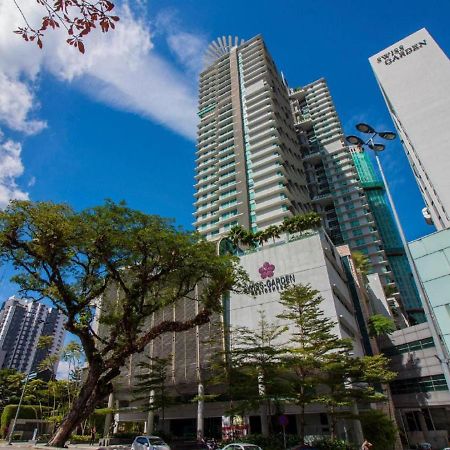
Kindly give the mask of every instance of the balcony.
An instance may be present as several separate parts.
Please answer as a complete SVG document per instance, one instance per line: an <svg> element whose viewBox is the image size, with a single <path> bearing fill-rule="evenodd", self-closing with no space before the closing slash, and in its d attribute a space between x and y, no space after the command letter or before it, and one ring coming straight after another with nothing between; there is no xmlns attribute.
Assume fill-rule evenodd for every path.
<svg viewBox="0 0 450 450"><path fill-rule="evenodd" d="M308 129L312 128L313 124L312 118L310 114L308 113L306 114L295 114L294 121L294 125L304 130L308 130Z"/></svg>
<svg viewBox="0 0 450 450"><path fill-rule="evenodd" d="M307 152L303 153L302 156L303 161L313 163L317 162L321 160L322 156L321 152L319 148L312 148Z"/></svg>
<svg viewBox="0 0 450 450"><path fill-rule="evenodd" d="M304 99L306 96L306 92L303 88L299 87L298 88L290 89L289 96L290 94L290 97L300 101Z"/></svg>
<svg viewBox="0 0 450 450"><path fill-rule="evenodd" d="M313 203L324 205L332 202L332 194L329 192L327 193L313 195L311 199Z"/></svg>

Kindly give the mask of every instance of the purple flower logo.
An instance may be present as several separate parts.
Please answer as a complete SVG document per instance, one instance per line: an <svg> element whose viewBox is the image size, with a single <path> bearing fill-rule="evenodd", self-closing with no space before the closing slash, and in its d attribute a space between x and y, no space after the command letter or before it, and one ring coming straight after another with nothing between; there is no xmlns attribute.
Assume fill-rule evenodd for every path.
<svg viewBox="0 0 450 450"><path fill-rule="evenodd" d="M269 263L270 262L266 262L259 268L259 272L260 274L262 279L273 277L274 273L275 267L274 265Z"/></svg>

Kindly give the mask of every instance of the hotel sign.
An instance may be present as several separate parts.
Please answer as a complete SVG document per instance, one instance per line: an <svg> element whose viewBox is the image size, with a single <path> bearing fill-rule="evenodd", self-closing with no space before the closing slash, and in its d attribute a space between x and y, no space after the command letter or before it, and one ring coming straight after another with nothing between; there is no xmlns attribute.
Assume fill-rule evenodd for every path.
<svg viewBox="0 0 450 450"><path fill-rule="evenodd" d="M267 293L276 292L280 292L284 290L295 283L295 275L291 274L274 277L275 271L275 265L268 262L265 262L258 270L259 275L263 281L251 282L247 285L247 293L253 296L261 295Z"/></svg>
<svg viewBox="0 0 450 450"><path fill-rule="evenodd" d="M399 60L411 54L416 51L420 50L422 47L427 45L426 39L425 39L409 47L402 45L384 54L377 58L377 63L383 63L386 65L390 65Z"/></svg>

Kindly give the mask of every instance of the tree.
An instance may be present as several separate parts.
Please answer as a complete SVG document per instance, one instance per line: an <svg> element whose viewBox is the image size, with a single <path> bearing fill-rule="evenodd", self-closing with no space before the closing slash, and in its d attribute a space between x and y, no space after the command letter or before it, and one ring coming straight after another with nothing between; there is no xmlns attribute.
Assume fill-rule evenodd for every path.
<svg viewBox="0 0 450 450"><path fill-rule="evenodd" d="M240 225L234 225L230 230L227 237L237 249L242 242L242 240L246 238L245 237L247 233L247 230Z"/></svg>
<svg viewBox="0 0 450 450"><path fill-rule="evenodd" d="M81 373L82 367L84 360L84 355L83 350L81 346L78 342L74 341L70 341L63 349L62 354L62 359L68 363L68 379L73 381L77 383L81 380Z"/></svg>
<svg viewBox="0 0 450 450"><path fill-rule="evenodd" d="M14 369L0 369L0 413L6 405L11 404L18 404L21 394L23 380L24 382L25 375L19 372Z"/></svg>
<svg viewBox="0 0 450 450"><path fill-rule="evenodd" d="M320 227L321 223L321 219L319 215L313 212L303 214L294 216L284 219L283 223L278 226L274 225L270 226L263 230L255 232L246 229L239 225L232 227L227 237L228 237L235 247L239 247L239 244L253 248L257 247L258 244L262 245L272 238L275 243L275 239L279 238L282 232L286 232L292 234Z"/></svg>
<svg viewBox="0 0 450 450"><path fill-rule="evenodd" d="M323 300L318 291L307 285L300 284L288 288L280 294L280 302L286 309L276 317L289 323L292 334L287 346L283 364L290 370L290 391L288 395L289 400L300 406L300 443L304 445L305 429L305 410L307 405L320 402L319 386L323 385L323 378L321 373L330 353L341 353L347 351L351 346L351 341L339 338L332 332L335 324L331 319L325 317L320 305Z"/></svg>
<svg viewBox="0 0 450 450"><path fill-rule="evenodd" d="M207 323L213 313L220 311L222 295L234 287L238 289L245 287L245 278L234 257L216 255L214 245L201 239L197 234L175 228L170 221L130 209L126 205L107 201L104 205L77 212L68 206L45 202L13 201L0 215L0 259L12 263L17 273L12 279L20 285L23 294L36 299L48 298L66 317L65 328L79 339L84 351L88 365L80 392L49 444L55 446L63 446L73 430L94 411L95 406L112 391L112 382L120 373L120 369L131 355L142 352L150 342L166 332L181 332ZM199 313L189 320L165 320L152 326L147 319L153 314L185 297L199 303ZM108 331L98 336L92 326L96 306L100 311L101 325ZM119 296L113 304L103 303L107 289L113 285Z"/></svg>
<svg viewBox="0 0 450 450"><path fill-rule="evenodd" d="M292 234L298 233L304 231L311 229L315 229L321 226L321 219L319 214L315 212L311 212L297 215L284 219L282 224L280 227L280 232L286 232Z"/></svg>
<svg viewBox="0 0 450 450"><path fill-rule="evenodd" d="M46 350L46 354L39 363L37 367L39 372L46 372L50 374L50 378L53 379L57 376L55 370L56 366L59 361L59 355L51 355L50 352L51 346L52 348L54 338L50 335L43 335L38 338L37 348L42 350Z"/></svg>
<svg viewBox="0 0 450 450"><path fill-rule="evenodd" d="M50 349L53 343L53 336L49 335L43 335L38 338L37 348L40 349Z"/></svg>
<svg viewBox="0 0 450 450"><path fill-rule="evenodd" d="M351 255L357 272L363 277L367 275L369 271L370 267L370 263L368 258L364 253L357 251L351 253Z"/></svg>
<svg viewBox="0 0 450 450"><path fill-rule="evenodd" d="M138 365L142 372L136 376L138 382L135 387L136 400L146 401L143 411L161 411L161 429L164 429L165 413L166 408L174 403L175 399L169 394L167 383L167 371L170 360L170 356L166 358L149 357Z"/></svg>
<svg viewBox="0 0 450 450"><path fill-rule="evenodd" d="M360 418L364 434L365 437L373 444L375 449L389 449L394 448L397 434L396 424L382 411L378 410L369 410L360 414Z"/></svg>
<svg viewBox="0 0 450 450"><path fill-rule="evenodd" d="M232 347L230 351L231 362L234 368L247 374L247 379L254 385L248 387L246 399L240 402L239 409L249 411L257 408L261 409L263 434L269 434L270 419L272 412L272 403L281 397L280 379L277 375L280 370L282 348L283 348L282 336L287 330L287 326L282 326L269 323L263 311L259 311L259 321L256 329L251 329L247 327L237 327L232 332ZM253 396L248 394L254 392Z"/></svg>
<svg viewBox="0 0 450 450"><path fill-rule="evenodd" d="M84 354L81 345L75 341L71 341L63 348L62 355L62 360L68 363L67 384L68 405L70 410L72 399L78 396L82 379L82 368L84 361Z"/></svg>
<svg viewBox="0 0 450 450"><path fill-rule="evenodd" d="M59 356L57 355L48 355L41 361L40 362L38 366L38 371L41 372L46 372L50 373L50 379L55 379L56 375L56 371L55 370L56 366L59 361Z"/></svg>
<svg viewBox="0 0 450 450"><path fill-rule="evenodd" d="M62 25L65 29L68 36L67 43L77 48L82 53L86 52L85 51L83 38L99 25L103 33L107 32L111 29L115 29L115 22L119 21L119 17L111 13L114 8L114 4L108 0L36 0L40 8L42 8L44 14L40 26L35 27L30 24L19 4L19 0L12 0L21 14L24 21L24 26L18 28L15 33L20 35L28 42L36 42L38 46L42 49L43 45L42 39L46 31L50 29L54 30Z"/></svg>
<svg viewBox="0 0 450 450"><path fill-rule="evenodd" d="M268 239L272 239L274 243L276 239L280 238L281 231L279 227L275 225L271 225L265 229L264 232L265 232Z"/></svg>
<svg viewBox="0 0 450 450"><path fill-rule="evenodd" d="M355 357L348 352L350 348L345 351L332 352L326 355L325 362L322 368L320 377L323 385L327 387L326 391L322 393L318 400L327 406L328 412L331 419L331 434L332 438L336 438L337 423L338 417L342 414L340 410L343 407L348 407L357 402L373 403L387 400L385 396L381 391L380 385L388 382L395 378L396 374L388 369L388 359L382 355Z"/></svg>
<svg viewBox="0 0 450 450"><path fill-rule="evenodd" d="M389 334L393 333L396 329L395 324L392 319L380 314L375 314L368 319L368 331L370 337L378 337L382 335Z"/></svg>

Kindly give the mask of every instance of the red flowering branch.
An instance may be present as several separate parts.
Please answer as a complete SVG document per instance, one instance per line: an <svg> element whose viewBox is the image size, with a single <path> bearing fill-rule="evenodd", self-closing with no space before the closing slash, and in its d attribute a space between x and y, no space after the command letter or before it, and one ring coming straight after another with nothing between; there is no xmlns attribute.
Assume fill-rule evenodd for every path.
<svg viewBox="0 0 450 450"><path fill-rule="evenodd" d="M60 28L61 25L65 28L69 37L66 42L78 49L81 53L85 53L85 48L83 38L99 25L102 32L107 32L111 29L115 29L115 22L119 21L119 17L113 14L114 4L108 0L36 0L39 5L46 11L39 28L30 25L16 0L13 0L15 5L20 12L24 20L24 25L13 32L20 35L28 42L36 42L41 49L43 45L42 39L46 30Z"/></svg>

